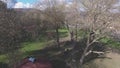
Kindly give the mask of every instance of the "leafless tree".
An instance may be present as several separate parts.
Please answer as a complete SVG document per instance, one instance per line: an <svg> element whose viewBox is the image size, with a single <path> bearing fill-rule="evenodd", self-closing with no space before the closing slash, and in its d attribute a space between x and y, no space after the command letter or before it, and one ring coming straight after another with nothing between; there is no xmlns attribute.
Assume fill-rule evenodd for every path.
<svg viewBox="0 0 120 68"><path fill-rule="evenodd" d="M45 25L46 24L41 21L41 16L40 18L41 14L40 11L35 9L25 9L29 11L25 12L27 11L24 12L24 8L22 13L22 11L18 14L22 14L20 15L20 19L22 27L21 29L23 34L22 33L24 42L25 40L28 41L32 40L33 41L38 40L40 35L41 35L41 33L45 31L46 28Z"/></svg>
<svg viewBox="0 0 120 68"><path fill-rule="evenodd" d="M42 6L44 9L43 11L44 17L46 20L47 21L49 22L52 27L53 25L54 30L55 28L56 36L56 41L59 48L60 45L60 41L59 37L60 39L59 34L59 30L60 26L64 23L64 11L63 13L64 5L63 4L59 4L57 0L52 1L54 0L45 0L45 1L37 4L37 6L38 8Z"/></svg>
<svg viewBox="0 0 120 68"><path fill-rule="evenodd" d="M65 12L66 12L66 17L65 17L65 24L67 26L67 28L70 34L71 41L75 40L75 39L77 40L78 39L78 30L79 30L80 24L81 22L80 21L81 21L80 12L79 10L78 4L74 2L72 4L69 5L66 5L66 9ZM79 22L80 22L80 23ZM75 36L75 37L74 37Z"/></svg>
<svg viewBox="0 0 120 68"><path fill-rule="evenodd" d="M63 3L61 7L60 6L57 1L57 0L52 1L50 0L46 0L44 3L46 4L44 5L41 3L40 3L36 6L42 7L42 5L44 6L44 10L43 10L45 15L44 15L47 20L53 25L54 25L54 26L56 30L56 40L59 46L59 32L58 30L61 24L61 23L65 21L67 25L68 28L70 29L71 39L75 38L71 35L74 35L72 34L75 28L79 28L78 27L78 24L82 24L83 25L79 25L80 27L80 29L84 29L86 32L86 36L83 38L87 38L86 45L85 43L85 48L80 58L80 61L79 62L81 67L86 57L87 56L92 53L98 53L96 54L105 53L103 52L93 51L92 44L93 44L106 36L109 32L109 30L108 30L110 26L110 24L114 22L113 20L114 14L111 12L109 11L113 9L113 5L116 4L117 0L108 0L110 1L106 0L74 0L72 4L72 5L68 6L70 7L67 6ZM64 19L64 15L63 11L64 12L66 13L65 17ZM76 29L76 34L79 34L77 32L77 30ZM77 35L76 35L76 39L77 39ZM80 10L81 8L82 10L82 11ZM71 29L70 27L71 25Z"/></svg>
<svg viewBox="0 0 120 68"><path fill-rule="evenodd" d="M109 0L111 1L105 0L76 0L76 2L81 4L82 6L82 8L84 8L86 14L85 14L83 22L84 22L84 25L86 25L88 29L87 30L87 37L86 46L80 59L80 65L82 65L84 61L85 57L91 53L104 53L102 52L93 51L92 48L89 50L89 47L92 46L93 43L98 42L98 40L99 40L104 37L106 36L104 35L106 35L108 31L107 28L109 27L110 23L114 22L113 21L112 17L113 15L110 11L113 6L117 1L115 0Z"/></svg>

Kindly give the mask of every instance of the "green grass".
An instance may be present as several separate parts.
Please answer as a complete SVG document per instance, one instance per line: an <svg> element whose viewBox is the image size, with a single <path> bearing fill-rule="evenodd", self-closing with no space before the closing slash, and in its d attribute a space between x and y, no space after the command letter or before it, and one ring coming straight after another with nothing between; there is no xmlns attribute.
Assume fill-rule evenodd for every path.
<svg viewBox="0 0 120 68"><path fill-rule="evenodd" d="M25 42L20 45L23 46L19 49L22 53L23 56L27 56L29 52L30 52L43 49L44 47L48 46L51 41L52 40L47 40L47 36L45 36L43 35L45 34L41 35L39 41L35 42L36 41L32 42ZM68 34L68 30L66 29L59 29L60 35L60 37L66 37ZM8 54L3 54L1 55L0 56L0 62L6 62L8 59L6 55ZM48 30L48 32L56 32L53 30Z"/></svg>
<svg viewBox="0 0 120 68"><path fill-rule="evenodd" d="M28 56L29 54L27 54L33 52L34 51L40 50L46 47L47 46L51 43L51 40L47 40L46 38L48 37L43 35L43 36L40 36L40 40L36 42L24 42L24 43L22 43L22 47L20 49L21 52L22 52L22 55L20 56L25 57L25 56ZM111 39L111 38L104 38L100 40L102 42L112 47L115 47L115 48L120 48L120 42L118 42ZM60 32L60 39L61 37L67 37L68 34L68 30L67 29L59 29L59 32ZM7 58L6 54L0 55L0 62L6 62L9 59ZM80 30L78 36L83 37L87 34L84 31L81 30L81 31ZM54 30L50 31L51 32L53 31L54 32ZM49 31L48 31L49 32Z"/></svg>
<svg viewBox="0 0 120 68"><path fill-rule="evenodd" d="M68 32L68 30L66 29L59 29L59 32Z"/></svg>
<svg viewBox="0 0 120 68"><path fill-rule="evenodd" d="M23 44L23 48L19 49L23 52L25 52L37 50L44 48L46 46L45 43L47 42L26 42L24 43Z"/></svg>
<svg viewBox="0 0 120 68"><path fill-rule="evenodd" d="M7 59L6 55L0 55L0 62L4 62L8 60Z"/></svg>
<svg viewBox="0 0 120 68"><path fill-rule="evenodd" d="M104 37L106 38L103 38L99 41L103 43L104 43L109 46L111 47L118 48L120 49L120 42L116 41L113 39L109 37ZM85 31L84 30L80 30L78 34L78 37L79 35L81 39L83 36L83 38L87 35Z"/></svg>
<svg viewBox="0 0 120 68"><path fill-rule="evenodd" d="M47 46L47 44L51 42L52 41L43 41L45 42L41 41L43 42L28 42L22 43L22 46L24 47L20 48L20 52L22 53L21 57L24 57L29 55L26 53L31 52L37 50L43 49L43 48ZM4 55L0 55L0 62L7 62L8 61L7 54L2 54Z"/></svg>
<svg viewBox="0 0 120 68"><path fill-rule="evenodd" d="M82 38L83 38L87 35L85 31L83 30L79 30L78 32L78 36Z"/></svg>
<svg viewBox="0 0 120 68"><path fill-rule="evenodd" d="M102 42L108 45L108 46L120 49L120 42L114 40L110 38L104 38L100 40Z"/></svg>
<svg viewBox="0 0 120 68"><path fill-rule="evenodd" d="M67 37L68 35L68 30L64 28L65 29L59 29L59 34L60 38ZM49 30L45 32L52 32L54 35L54 39L55 37L55 30Z"/></svg>
<svg viewBox="0 0 120 68"><path fill-rule="evenodd" d="M65 28L61 28L63 29L59 29L59 32L67 32L69 31ZM55 32L55 30L48 30L45 32Z"/></svg>
<svg viewBox="0 0 120 68"><path fill-rule="evenodd" d="M44 41L40 42L27 42L23 43L23 47L19 50L22 52L22 57L30 56L30 53L36 51L40 50L46 47L47 45L48 47L48 44L52 41ZM33 56L33 55L32 54L32 56Z"/></svg>

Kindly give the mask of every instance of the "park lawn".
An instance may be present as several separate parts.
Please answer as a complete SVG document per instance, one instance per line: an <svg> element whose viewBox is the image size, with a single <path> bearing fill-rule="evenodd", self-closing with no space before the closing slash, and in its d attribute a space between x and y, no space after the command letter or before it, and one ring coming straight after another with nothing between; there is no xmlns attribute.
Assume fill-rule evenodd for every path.
<svg viewBox="0 0 120 68"><path fill-rule="evenodd" d="M65 29L59 29L59 32L68 32L68 30L64 28Z"/></svg>
<svg viewBox="0 0 120 68"><path fill-rule="evenodd" d="M65 28L61 28L60 30L59 28L59 32L67 32L69 31ZM55 30L47 30L47 32L55 32Z"/></svg>
<svg viewBox="0 0 120 68"><path fill-rule="evenodd" d="M39 50L45 47L46 46L45 42L46 44L45 40L44 42L26 42L22 44L23 46L20 50L23 52L34 51L35 50Z"/></svg>
<svg viewBox="0 0 120 68"><path fill-rule="evenodd" d="M120 42L118 41L116 41L110 38L104 38L100 40L102 42L106 44L108 44L106 45L114 48L120 49Z"/></svg>
<svg viewBox="0 0 120 68"><path fill-rule="evenodd" d="M23 56L27 56L27 53L38 50L40 50L46 47L51 45L51 43L55 40L47 40L47 37L46 39L47 36L41 36L41 40L36 42L28 42L22 43L22 47L23 46L20 50L23 54L24 52ZM60 34L60 38L65 37L69 36L68 35L68 30L66 29L59 29ZM51 33L53 31L52 29Z"/></svg>
<svg viewBox="0 0 120 68"><path fill-rule="evenodd" d="M28 42L22 43L22 47L23 45L22 49L21 47L19 51L22 53L22 56L20 57L24 57L29 55L26 53L31 52L37 50L43 49L43 48L47 46L47 44L51 42L52 41L43 41L41 42ZM8 60L7 56L6 55L8 54L2 54L4 55L0 55L0 62L2 62L6 63Z"/></svg>
<svg viewBox="0 0 120 68"><path fill-rule="evenodd" d="M59 29L60 38L63 38L68 36L68 30L66 29Z"/></svg>
<svg viewBox="0 0 120 68"><path fill-rule="evenodd" d="M28 54L27 53L38 50L40 50L46 47L47 45L48 47L50 43L54 41L52 40L46 40L46 37L44 36L42 36L40 40L41 41L33 42L25 42L20 45L22 46L19 51L22 52L23 56L22 54L22 57L28 56ZM66 37L68 34L68 30L66 29L59 29L60 35L60 37ZM0 55L0 62L7 62L8 60L7 56L6 55L8 54L4 54Z"/></svg>
<svg viewBox="0 0 120 68"><path fill-rule="evenodd" d="M68 36L68 30L65 28L61 28L63 29L59 29L59 34L60 38L63 38ZM48 30L45 32L51 32L55 33L55 30Z"/></svg>
<svg viewBox="0 0 120 68"><path fill-rule="evenodd" d="M5 59L7 59L6 55L0 55L0 62L4 62L8 60Z"/></svg>

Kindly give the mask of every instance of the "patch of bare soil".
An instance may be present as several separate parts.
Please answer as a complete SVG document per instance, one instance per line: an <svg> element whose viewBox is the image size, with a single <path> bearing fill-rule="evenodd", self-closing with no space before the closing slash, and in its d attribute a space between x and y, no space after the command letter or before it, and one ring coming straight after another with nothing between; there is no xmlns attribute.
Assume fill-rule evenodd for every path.
<svg viewBox="0 0 120 68"><path fill-rule="evenodd" d="M85 68L120 68L120 54L115 52L111 52L106 54L106 58L102 58L96 59L90 62L85 65Z"/></svg>

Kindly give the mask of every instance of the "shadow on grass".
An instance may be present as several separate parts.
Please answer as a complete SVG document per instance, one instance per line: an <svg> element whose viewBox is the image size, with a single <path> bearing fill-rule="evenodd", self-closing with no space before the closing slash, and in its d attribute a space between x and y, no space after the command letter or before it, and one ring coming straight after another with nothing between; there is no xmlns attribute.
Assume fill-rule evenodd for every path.
<svg viewBox="0 0 120 68"><path fill-rule="evenodd" d="M42 58L49 59L51 62L53 66L53 68L68 68L67 64L66 63L62 58L61 60L62 56L61 50L62 52L63 50L63 48L58 48L53 46L51 47L47 47L41 50L37 50L29 52L24 53L27 54L29 56L33 56L37 58Z"/></svg>
<svg viewBox="0 0 120 68"><path fill-rule="evenodd" d="M60 32L60 37L63 38L68 36L68 33L66 32Z"/></svg>
<svg viewBox="0 0 120 68"><path fill-rule="evenodd" d="M0 63L0 68L8 68L8 64L1 62Z"/></svg>
<svg viewBox="0 0 120 68"><path fill-rule="evenodd" d="M51 58L53 56L55 56L53 55L63 50L62 48L58 48L53 46L54 47L47 47L41 50L38 50L27 52L24 54L26 55L38 57Z"/></svg>
<svg viewBox="0 0 120 68"><path fill-rule="evenodd" d="M60 48L55 47L55 45L50 46L42 49L43 50L37 50L24 53L29 56L40 57L46 58L51 60L53 64L54 68L67 68L66 65L66 64L65 60L69 58L74 58L74 60L78 61L79 59L80 61L80 58L86 46L86 39L83 39L78 42L74 42L74 44L69 41L61 42L62 44L60 45L65 44ZM105 47L103 43L99 42L94 43L91 47L90 46L88 52L91 48L95 51L105 51ZM96 54L91 53L91 54L85 57L88 58L84 60L84 64L86 62L88 62L98 57L100 55ZM72 54L72 57L71 56Z"/></svg>

